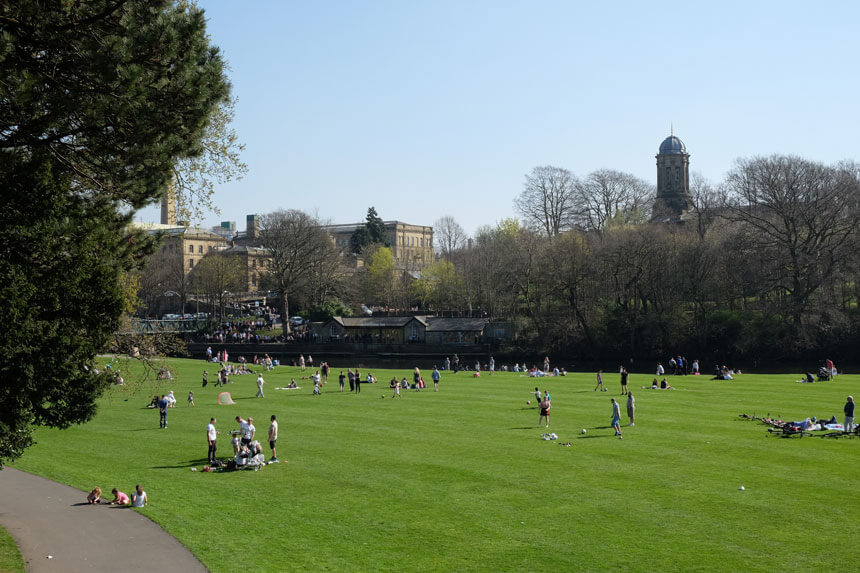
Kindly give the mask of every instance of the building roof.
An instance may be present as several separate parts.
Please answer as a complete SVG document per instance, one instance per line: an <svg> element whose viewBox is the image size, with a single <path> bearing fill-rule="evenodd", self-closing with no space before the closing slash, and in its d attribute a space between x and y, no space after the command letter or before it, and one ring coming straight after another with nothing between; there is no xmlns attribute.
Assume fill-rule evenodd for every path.
<svg viewBox="0 0 860 573"><path fill-rule="evenodd" d="M264 256L269 254L265 248L246 245L234 245L222 251L227 254L238 254L247 253L250 255L262 255Z"/></svg>
<svg viewBox="0 0 860 573"><path fill-rule="evenodd" d="M357 228L365 226L366 222L361 222L357 223L323 225L323 228L330 233L341 233L354 232ZM411 224L396 220L391 220L382 222L387 231L400 225L411 227L428 229L433 228L425 225Z"/></svg>
<svg viewBox="0 0 860 573"><path fill-rule="evenodd" d="M143 230L153 235L163 234L172 237L178 236L187 239L203 240L224 241L223 237L208 230L195 227L186 227L183 225L168 225L145 223L132 223L135 227Z"/></svg>
<svg viewBox="0 0 860 573"><path fill-rule="evenodd" d="M489 322L489 319L479 318L452 318L424 317L427 324L426 332L458 332L469 331L478 332L483 330Z"/></svg>
<svg viewBox="0 0 860 573"><path fill-rule="evenodd" d="M686 154L686 149L684 143L677 137L673 135L669 135L661 144L659 148L659 155L673 155Z"/></svg>
<svg viewBox="0 0 860 573"><path fill-rule="evenodd" d="M346 328L400 328L406 326L410 321L417 320L420 324L427 325L423 317L408 316L406 317L356 317L352 318L338 317L334 317L331 319Z"/></svg>

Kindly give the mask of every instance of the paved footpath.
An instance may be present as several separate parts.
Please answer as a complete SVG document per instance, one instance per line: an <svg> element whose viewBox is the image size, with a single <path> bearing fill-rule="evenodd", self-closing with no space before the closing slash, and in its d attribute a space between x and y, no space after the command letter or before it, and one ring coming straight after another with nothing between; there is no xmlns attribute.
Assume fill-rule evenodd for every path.
<svg viewBox="0 0 860 573"><path fill-rule="evenodd" d="M105 505L93 506L86 504L86 493L35 475L4 467L0 472L0 523L15 540L30 572L160 572L203 572L207 571L191 552L152 521L132 509Z"/></svg>

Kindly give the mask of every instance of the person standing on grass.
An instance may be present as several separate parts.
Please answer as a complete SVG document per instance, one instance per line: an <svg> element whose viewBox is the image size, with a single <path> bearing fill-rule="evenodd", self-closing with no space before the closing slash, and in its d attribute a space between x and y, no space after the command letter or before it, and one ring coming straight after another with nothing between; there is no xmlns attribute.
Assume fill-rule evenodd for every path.
<svg viewBox="0 0 860 573"><path fill-rule="evenodd" d="M272 456L270 462L275 463L279 463L276 454L276 444L278 436L278 424L275 415L271 415L271 421L270 426L268 432L268 436L269 446L272 451Z"/></svg>
<svg viewBox="0 0 860 573"><path fill-rule="evenodd" d="M212 416L206 430L208 446L208 451L207 455L209 463L212 464L216 460L217 442L217 431L215 427L216 418Z"/></svg>
<svg viewBox="0 0 860 573"><path fill-rule="evenodd" d="M240 424L241 445L248 446L253 439L255 434L255 428L253 425L253 418L250 418L246 421L239 416L236 416L236 422Z"/></svg>
<svg viewBox="0 0 860 573"><path fill-rule="evenodd" d="M435 391L438 392L439 382L441 378L441 374L435 365L434 364L434 369L431 375L434 385Z"/></svg>
<svg viewBox="0 0 860 573"><path fill-rule="evenodd" d="M494 372L495 368L495 363L494 358L490 355L489 362L489 373L491 376Z"/></svg>
<svg viewBox="0 0 860 573"><path fill-rule="evenodd" d="M630 420L628 425L632 427L635 425L635 403L634 398L632 392L628 392L627 396L628 396L626 405L627 409L627 414Z"/></svg>
<svg viewBox="0 0 860 573"><path fill-rule="evenodd" d="M202 380L202 387L206 387L208 384L208 371L204 370Z"/></svg>
<svg viewBox="0 0 860 573"><path fill-rule="evenodd" d="M194 402L194 398L193 391L189 391L188 400L188 406L195 406Z"/></svg>
<svg viewBox="0 0 860 573"><path fill-rule="evenodd" d="M621 437L620 418L620 407L615 398L611 398L612 410L612 417L611 424L615 431L615 435Z"/></svg>
<svg viewBox="0 0 860 573"><path fill-rule="evenodd" d="M538 426L540 427L542 422L545 417L547 429L549 425L549 419L551 407L551 403L548 398L539 402L539 407L540 411L539 418L539 422Z"/></svg>
<svg viewBox="0 0 860 573"><path fill-rule="evenodd" d="M846 403L844 407L844 412L845 418L843 428L843 432L848 433L852 431L854 423L854 416L855 404L852 396L848 396Z"/></svg>
<svg viewBox="0 0 860 573"><path fill-rule="evenodd" d="M355 390L356 394L361 392L361 382L360 373L358 368L356 368L354 373L355 381Z"/></svg>
<svg viewBox="0 0 860 573"><path fill-rule="evenodd" d="M339 376L339 383L340 393L344 392L345 379L345 375L341 369Z"/></svg>
<svg viewBox="0 0 860 573"><path fill-rule="evenodd" d="M257 397L264 398L263 387L265 383L261 372L258 376L257 381L258 390L256 396Z"/></svg>
<svg viewBox="0 0 860 573"><path fill-rule="evenodd" d="M594 391L596 391L599 389L602 391L607 391L607 390L603 383L602 378L602 370L597 371L597 384Z"/></svg>
<svg viewBox="0 0 860 573"><path fill-rule="evenodd" d="M622 366L620 375L621 377L621 395L627 394L628 390L627 385L628 387L628 372L626 368Z"/></svg>
<svg viewBox="0 0 860 573"><path fill-rule="evenodd" d="M166 420L167 414L168 402L165 395L162 395L157 404L159 412L160 418L159 425L160 429L166 429L167 422Z"/></svg>

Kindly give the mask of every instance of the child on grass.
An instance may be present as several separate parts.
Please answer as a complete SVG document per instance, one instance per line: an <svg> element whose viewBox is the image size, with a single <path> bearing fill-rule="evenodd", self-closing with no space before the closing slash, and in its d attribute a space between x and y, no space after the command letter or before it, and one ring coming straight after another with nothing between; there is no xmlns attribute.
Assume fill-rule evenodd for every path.
<svg viewBox="0 0 860 573"><path fill-rule="evenodd" d="M87 496L87 502L90 504L97 504L101 503L101 497L102 491L100 487L96 486Z"/></svg>
<svg viewBox="0 0 860 573"><path fill-rule="evenodd" d="M128 495L120 491L116 488L112 488L112 494L114 495L114 499L108 504L113 505L122 505L124 506L129 505L130 501Z"/></svg>

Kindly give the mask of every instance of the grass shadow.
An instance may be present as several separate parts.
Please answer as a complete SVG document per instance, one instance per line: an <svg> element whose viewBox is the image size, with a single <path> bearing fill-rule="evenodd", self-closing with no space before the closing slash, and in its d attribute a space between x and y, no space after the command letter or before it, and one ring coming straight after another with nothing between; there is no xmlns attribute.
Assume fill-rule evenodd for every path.
<svg viewBox="0 0 860 573"><path fill-rule="evenodd" d="M175 465L159 466L153 466L152 469L177 469L188 468L193 467L199 465L205 465L209 463L209 459L200 458L195 460L190 460L187 462L182 462Z"/></svg>

